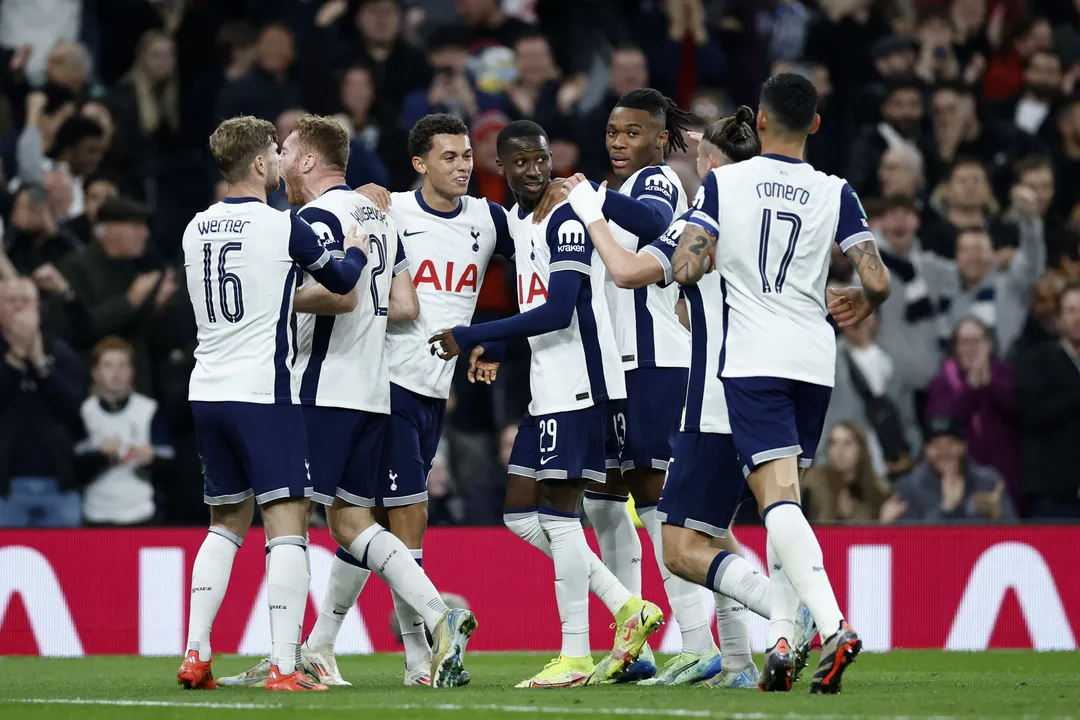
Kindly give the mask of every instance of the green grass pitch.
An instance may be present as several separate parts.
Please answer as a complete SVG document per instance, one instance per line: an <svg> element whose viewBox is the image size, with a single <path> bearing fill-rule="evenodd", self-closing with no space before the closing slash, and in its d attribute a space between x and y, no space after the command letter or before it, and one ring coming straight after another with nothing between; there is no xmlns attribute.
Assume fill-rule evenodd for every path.
<svg viewBox="0 0 1080 720"><path fill-rule="evenodd" d="M473 678L469 687L441 690L402 687L402 655L385 655L340 658L343 675L354 683L353 688L335 688L323 693L271 694L261 689L235 688L203 692L181 690L174 681L179 658L100 657L70 660L14 657L0 658L0 715L1 719L154 720L228 717L243 720L310 717L320 720L395 720L402 719L449 720L629 718L698 718L744 720L857 717L891 720L922 718L1049 718L1080 717L1080 653L997 652L963 653L911 651L862 655L846 676L841 696L810 696L805 693L812 666L790 694L681 688L624 686L559 690L515 690L512 685L538 671L549 658L538 654L471 654L466 661ZM227 676L253 665L252 657L216 656L215 674Z"/></svg>

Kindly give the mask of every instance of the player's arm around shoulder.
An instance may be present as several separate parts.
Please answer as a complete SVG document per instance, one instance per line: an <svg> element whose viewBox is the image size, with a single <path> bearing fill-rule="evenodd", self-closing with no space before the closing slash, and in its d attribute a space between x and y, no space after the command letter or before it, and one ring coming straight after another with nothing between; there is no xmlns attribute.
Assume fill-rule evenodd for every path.
<svg viewBox="0 0 1080 720"><path fill-rule="evenodd" d="M358 306L358 295L356 286L345 295L338 295L331 292L320 284L316 283L312 286L297 290L294 297L294 310L298 313L306 313L318 315L339 315L351 312Z"/></svg>
<svg viewBox="0 0 1080 720"><path fill-rule="evenodd" d="M595 188L580 173L565 181L571 189L568 198L573 211L585 226L595 248L616 285L622 288L637 288L664 281L664 268L647 254L636 254L622 246L615 237L602 211L606 196L606 182Z"/></svg>
<svg viewBox="0 0 1080 720"><path fill-rule="evenodd" d="M717 175L721 168L712 171L707 175L697 193L693 205L683 217L685 223L678 237L677 245L671 257L672 275L675 281L683 285L694 285L714 266L714 255L719 234L720 220L719 189Z"/></svg>

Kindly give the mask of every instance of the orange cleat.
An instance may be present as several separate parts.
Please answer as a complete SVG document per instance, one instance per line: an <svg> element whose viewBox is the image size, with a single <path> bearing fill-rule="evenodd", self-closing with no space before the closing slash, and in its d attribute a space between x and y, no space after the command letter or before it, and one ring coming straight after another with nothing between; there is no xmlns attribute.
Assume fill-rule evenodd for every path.
<svg viewBox="0 0 1080 720"><path fill-rule="evenodd" d="M328 686L314 682L302 671L298 669L290 675L283 675L276 665L272 665L264 687L272 691L322 691L329 690Z"/></svg>
<svg viewBox="0 0 1080 720"><path fill-rule="evenodd" d="M178 671L177 678L178 683L186 690L198 689L211 690L216 689L216 682L212 673L210 661L202 662L196 650L191 650L187 654Z"/></svg>

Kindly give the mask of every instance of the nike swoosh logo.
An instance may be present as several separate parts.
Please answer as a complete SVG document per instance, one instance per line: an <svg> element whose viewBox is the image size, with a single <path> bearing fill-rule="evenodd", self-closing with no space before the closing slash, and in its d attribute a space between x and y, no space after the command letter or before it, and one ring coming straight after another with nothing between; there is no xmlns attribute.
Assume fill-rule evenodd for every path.
<svg viewBox="0 0 1080 720"><path fill-rule="evenodd" d="M338 615L346 615L347 613L347 611L342 611L340 612L336 610L332 610L333 614Z"/></svg>
<svg viewBox="0 0 1080 720"><path fill-rule="evenodd" d="M541 466L545 465L552 460L558 457L558 455L554 455L546 458L541 458L540 461Z"/></svg>
<svg viewBox="0 0 1080 720"><path fill-rule="evenodd" d="M415 622L413 623L413 627L419 627L423 625L424 625L423 621L419 622Z"/></svg>
<svg viewBox="0 0 1080 720"><path fill-rule="evenodd" d="M427 231L413 231L411 232L406 230L402 233L403 237L410 237L416 235L425 233Z"/></svg>

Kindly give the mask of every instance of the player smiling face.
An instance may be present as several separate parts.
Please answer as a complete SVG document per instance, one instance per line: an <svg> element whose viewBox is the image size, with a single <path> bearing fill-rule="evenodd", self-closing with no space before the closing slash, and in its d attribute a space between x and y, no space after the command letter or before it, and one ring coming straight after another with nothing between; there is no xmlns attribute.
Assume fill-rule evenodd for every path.
<svg viewBox="0 0 1080 720"><path fill-rule="evenodd" d="M620 178L625 178L644 167L658 164L663 161L664 149L668 141L669 133L665 128L662 116L656 118L650 111L617 106L610 114L606 130L606 147L615 175Z"/></svg>
<svg viewBox="0 0 1080 720"><path fill-rule="evenodd" d="M551 154L548 139L543 135L535 134L509 138L499 150L498 165L500 173L505 176L511 190L519 200L530 206L538 202L550 181L551 165Z"/></svg>
<svg viewBox="0 0 1080 720"><path fill-rule="evenodd" d="M412 158L414 167L424 177L424 181L439 195L448 199L460 197L466 194L473 169L473 152L468 135L446 134L438 134L432 137L430 150L422 156Z"/></svg>

